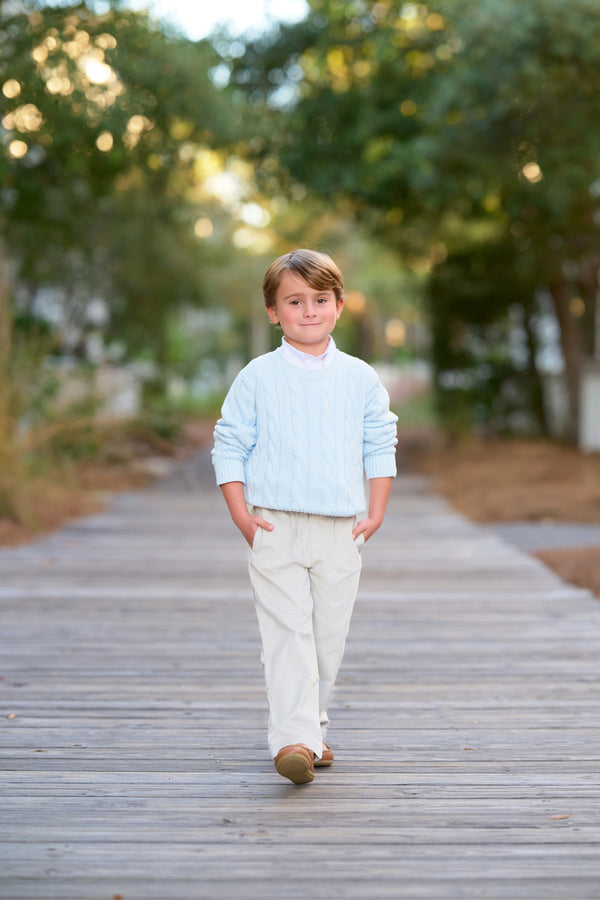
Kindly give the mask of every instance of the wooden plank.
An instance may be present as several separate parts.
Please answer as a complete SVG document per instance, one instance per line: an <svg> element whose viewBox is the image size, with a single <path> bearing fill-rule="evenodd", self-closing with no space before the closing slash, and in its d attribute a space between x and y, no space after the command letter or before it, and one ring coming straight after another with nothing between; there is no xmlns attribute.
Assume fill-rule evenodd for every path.
<svg viewBox="0 0 600 900"><path fill-rule="evenodd" d="M0 551L0 637L3 649L0 673L0 897L93 900L122 894L128 900L223 898L428 898L545 898L600 899L600 677L600 608L592 595L564 584L544 566L458 516L411 477L398 478L385 527L365 550L362 586L332 712L333 769L319 772L313 784L298 789L276 776L265 748L266 709L257 630L247 582L245 545L231 527L204 457L192 490L180 480L116 498L109 509L30 546Z"/></svg>
<svg viewBox="0 0 600 900"><path fill-rule="evenodd" d="M323 844L323 840L313 827L280 822L276 828L254 821L241 821L237 816L226 821L202 821L193 825L182 815L165 814L161 819L161 824L149 822L146 817L127 815L126 820L130 832L135 833L135 843L158 844L165 840L165 831L175 830L179 842L198 846L221 844L224 851L240 840L240 828L243 828L244 844L255 846L267 841L271 846L287 847L291 844L306 845ZM455 847L468 844L481 847L481 827L464 827L459 829L443 815L446 821L434 826L417 824L375 825L365 829L345 825L336 826L326 844L344 846L354 843L361 837L363 843L374 845L392 845L411 848L416 845L445 846L451 843ZM553 823L546 827L542 824L532 828L516 828L501 815L494 840L496 846L521 846L572 845L597 847L593 826L578 822L577 829ZM60 844L70 843L106 843L113 831L114 822L112 817L73 815L69 823L53 823L53 839ZM26 846L30 843L37 845L48 840L48 827L27 823L23 825L12 825L10 843L20 846L26 856Z"/></svg>
<svg viewBox="0 0 600 900"><path fill-rule="evenodd" d="M597 886L593 879L577 876L558 878L537 873L532 877L494 881L483 878L448 881L448 887L425 872L416 878L385 879L368 868L369 874L354 879L346 884L333 884L324 878L318 884L302 875L289 880L285 887L285 897L297 900L310 896L314 900L330 900L337 897L346 900L361 900L366 897L376 900L397 900L402 897L417 900L431 900L443 896L455 900L484 897L493 900L529 900L532 896L551 900L563 900L567 897L579 897L597 900ZM168 882L168 900L186 900L189 896L202 900L213 900L236 897L240 900L255 900L259 897L269 900L282 900L282 881L276 874L260 871L254 878L242 880L224 875L216 879L207 878L186 880L177 876L171 877ZM45 900L105 900L112 897L123 897L127 900L164 900L165 880L156 878L141 889L138 880L118 875L98 877L92 881L83 882L66 877L55 883L46 876L44 896ZM38 880L23 877L11 891L11 900L39 900Z"/></svg>

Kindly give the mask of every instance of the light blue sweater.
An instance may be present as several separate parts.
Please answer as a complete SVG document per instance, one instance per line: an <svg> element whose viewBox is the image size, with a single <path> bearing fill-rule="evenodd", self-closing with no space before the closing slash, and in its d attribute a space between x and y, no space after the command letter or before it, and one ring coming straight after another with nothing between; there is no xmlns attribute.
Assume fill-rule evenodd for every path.
<svg viewBox="0 0 600 900"><path fill-rule="evenodd" d="M365 510L364 474L368 479L395 475L396 417L389 409L389 398L374 370L363 361L337 350L326 369L304 371L294 366L277 350L252 360L238 375L227 396L215 429L215 444L212 454L218 484L236 481L243 482L246 501L250 505L264 508L343 517L357 515Z"/></svg>

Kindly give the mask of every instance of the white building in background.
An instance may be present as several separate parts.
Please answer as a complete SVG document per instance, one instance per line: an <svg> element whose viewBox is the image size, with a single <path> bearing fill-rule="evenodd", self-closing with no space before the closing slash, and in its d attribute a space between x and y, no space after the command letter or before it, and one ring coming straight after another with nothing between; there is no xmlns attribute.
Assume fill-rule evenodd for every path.
<svg viewBox="0 0 600 900"><path fill-rule="evenodd" d="M589 360L584 366L581 377L579 447L586 452L600 451L600 359Z"/></svg>
<svg viewBox="0 0 600 900"><path fill-rule="evenodd" d="M537 321L537 336L540 347L536 361L543 380L545 406L552 434L559 437L568 432L569 412L569 399L565 376L564 360L560 340L560 329L550 300L542 295L538 298L543 311ZM600 451L600 299L597 295L594 332L592 343L595 354L584 362L580 377L580 400L578 446L585 452Z"/></svg>
<svg viewBox="0 0 600 900"><path fill-rule="evenodd" d="M46 359L46 364L58 386L53 402L56 409L65 411L74 405L91 402L98 418L121 419L135 417L141 410L143 381L152 373L142 372L138 364L122 362L126 348L118 342L106 343L105 332L110 319L110 309L103 298L83 290L77 296L69 295L60 287L50 286L38 289L32 299L16 295L17 307L25 308L38 320L45 323L60 338L61 355ZM82 364L82 360L89 364L87 370Z"/></svg>
<svg viewBox="0 0 600 900"><path fill-rule="evenodd" d="M595 311L593 323L594 332L592 342L593 356L586 361L582 369L580 385L580 414L579 445L581 449L587 452L595 452L600 451L600 286L595 295ZM600 284L600 271L598 277Z"/></svg>

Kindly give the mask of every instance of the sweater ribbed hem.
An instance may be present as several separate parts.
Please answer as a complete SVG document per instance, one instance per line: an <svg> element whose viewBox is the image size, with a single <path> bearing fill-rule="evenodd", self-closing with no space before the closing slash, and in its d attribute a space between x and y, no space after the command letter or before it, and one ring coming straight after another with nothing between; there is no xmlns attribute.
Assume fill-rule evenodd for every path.
<svg viewBox="0 0 600 900"><path fill-rule="evenodd" d="M217 484L220 485L231 482L246 482L245 470L244 463L238 460L221 459L215 459L213 455Z"/></svg>
<svg viewBox="0 0 600 900"><path fill-rule="evenodd" d="M365 458L364 462L365 472L367 479L382 477L393 477L397 474L395 454L390 454L386 453L373 455Z"/></svg>
<svg viewBox="0 0 600 900"><path fill-rule="evenodd" d="M359 507L342 507L327 509L315 506L287 504L267 504L256 502L256 497L254 501L247 499L248 506L252 509L264 510L267 514L269 510L293 514L314 516L317 517L343 519L349 519L366 514L366 501Z"/></svg>

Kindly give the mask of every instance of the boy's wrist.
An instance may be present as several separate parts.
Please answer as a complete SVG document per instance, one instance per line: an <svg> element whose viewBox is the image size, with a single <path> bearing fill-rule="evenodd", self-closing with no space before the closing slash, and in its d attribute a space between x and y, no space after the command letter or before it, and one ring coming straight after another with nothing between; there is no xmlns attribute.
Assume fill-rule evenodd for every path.
<svg viewBox="0 0 600 900"><path fill-rule="evenodd" d="M232 519L235 525L241 530L248 524L251 518L250 513L246 510L245 512L241 511L232 514Z"/></svg>
<svg viewBox="0 0 600 900"><path fill-rule="evenodd" d="M378 528L383 524L384 517L382 516L376 515L369 513L367 519L372 523Z"/></svg>
<svg viewBox="0 0 600 900"><path fill-rule="evenodd" d="M243 490L243 483L239 482L231 482L220 485L225 497L232 521L238 528L243 529L248 523L250 516L246 503Z"/></svg>

